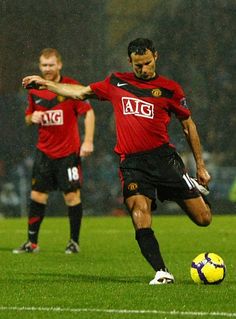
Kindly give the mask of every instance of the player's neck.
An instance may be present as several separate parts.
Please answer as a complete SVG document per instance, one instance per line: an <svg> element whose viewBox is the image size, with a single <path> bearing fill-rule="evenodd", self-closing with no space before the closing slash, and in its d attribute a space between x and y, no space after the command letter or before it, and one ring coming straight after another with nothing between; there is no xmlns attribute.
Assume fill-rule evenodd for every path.
<svg viewBox="0 0 236 319"><path fill-rule="evenodd" d="M145 79L137 77L135 73L134 74L135 77L140 80L143 81L147 82L150 81L151 81L156 79L160 76L155 72L152 77L151 77L147 79Z"/></svg>
<svg viewBox="0 0 236 319"><path fill-rule="evenodd" d="M56 82L60 82L61 80L61 75L59 74L54 81Z"/></svg>

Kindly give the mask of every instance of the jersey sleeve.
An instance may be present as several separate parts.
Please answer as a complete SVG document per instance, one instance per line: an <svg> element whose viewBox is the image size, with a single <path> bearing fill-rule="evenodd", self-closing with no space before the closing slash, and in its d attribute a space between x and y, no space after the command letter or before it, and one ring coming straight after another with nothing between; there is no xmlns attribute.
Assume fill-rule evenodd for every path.
<svg viewBox="0 0 236 319"><path fill-rule="evenodd" d="M79 115L83 115L89 111L91 108L92 110L92 106L89 101L89 100L82 101L78 100L75 100L76 106L76 110Z"/></svg>
<svg viewBox="0 0 236 319"><path fill-rule="evenodd" d="M25 116L32 114L34 111L34 103L31 93L30 95L30 90L28 93L28 105L25 111Z"/></svg>
<svg viewBox="0 0 236 319"><path fill-rule="evenodd" d="M90 84L90 86L92 90L99 100L110 100L110 88L109 90L110 84L110 76L105 79L105 80L97 82Z"/></svg>
<svg viewBox="0 0 236 319"><path fill-rule="evenodd" d="M185 94L181 86L176 83L173 97L172 98L170 104L170 109L176 116L176 117L184 119L187 118L191 115L191 112L188 107L186 100Z"/></svg>

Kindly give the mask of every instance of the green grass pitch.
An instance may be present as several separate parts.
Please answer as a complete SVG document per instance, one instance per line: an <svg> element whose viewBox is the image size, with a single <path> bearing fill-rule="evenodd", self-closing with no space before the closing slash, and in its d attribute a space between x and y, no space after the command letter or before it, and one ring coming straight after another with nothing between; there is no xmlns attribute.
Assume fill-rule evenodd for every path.
<svg viewBox="0 0 236 319"><path fill-rule="evenodd" d="M134 233L130 217L84 217L81 235L81 252L76 255L65 255L64 251L68 238L68 218L45 218L40 235L40 254L33 254L13 255L11 251L25 241L26 235L26 219L0 219L0 319L50 319L94 319L124 319L131 318L135 319L204 318L236 318L236 215L214 216L212 224L206 228L201 228L193 224L185 215L176 216L158 216L153 218L153 228L159 240L162 252L169 270L174 274L176 281L174 285L148 286L149 281L154 277L154 272L141 255L134 237ZM190 265L193 258L200 253L205 251L210 251L219 254L225 261L227 268L226 279L219 285L195 285L190 278Z"/></svg>

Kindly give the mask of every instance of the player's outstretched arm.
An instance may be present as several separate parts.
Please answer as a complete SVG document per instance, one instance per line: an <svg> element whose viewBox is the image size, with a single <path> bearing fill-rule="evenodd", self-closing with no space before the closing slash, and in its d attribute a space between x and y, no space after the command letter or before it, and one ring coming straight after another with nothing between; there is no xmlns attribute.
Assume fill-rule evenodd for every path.
<svg viewBox="0 0 236 319"><path fill-rule="evenodd" d="M202 154L202 149L199 136L197 130L196 126L194 122L190 116L188 119L180 121L183 128L183 130L189 145L192 151L196 164L196 176L199 183L203 185L207 185L209 182L211 178L205 166L205 165Z"/></svg>
<svg viewBox="0 0 236 319"><path fill-rule="evenodd" d="M33 76L28 76L24 78L23 77L22 84L25 89L30 84L34 82L35 83L39 86L39 89L46 89L60 95L77 99L83 100L93 95L93 92L90 86L86 86L74 84L69 84L59 83L51 81L46 80L41 77L36 75L31 75Z"/></svg>

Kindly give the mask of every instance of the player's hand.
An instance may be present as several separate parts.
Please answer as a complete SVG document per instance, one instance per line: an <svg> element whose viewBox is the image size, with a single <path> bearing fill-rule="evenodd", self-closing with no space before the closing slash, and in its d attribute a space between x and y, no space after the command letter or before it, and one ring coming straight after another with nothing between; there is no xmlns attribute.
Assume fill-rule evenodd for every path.
<svg viewBox="0 0 236 319"><path fill-rule="evenodd" d="M27 85L28 87L31 86L33 83L36 84L36 88L39 89L45 89L46 87L46 80L41 77L36 75L31 75L33 76L28 76L23 78L22 82L22 86L27 89Z"/></svg>
<svg viewBox="0 0 236 319"><path fill-rule="evenodd" d="M198 168L197 173L197 177L196 175L198 183L204 186L207 186L211 179L211 177L207 170L205 169L207 168Z"/></svg>
<svg viewBox="0 0 236 319"><path fill-rule="evenodd" d="M40 124L42 121L42 117L43 119L44 112L40 111L34 111L32 114L31 118L31 122L35 124Z"/></svg>
<svg viewBox="0 0 236 319"><path fill-rule="evenodd" d="M92 142L83 142L81 146L80 152L80 156L82 157L86 157L90 155L91 155L91 154L94 150L94 146Z"/></svg>

